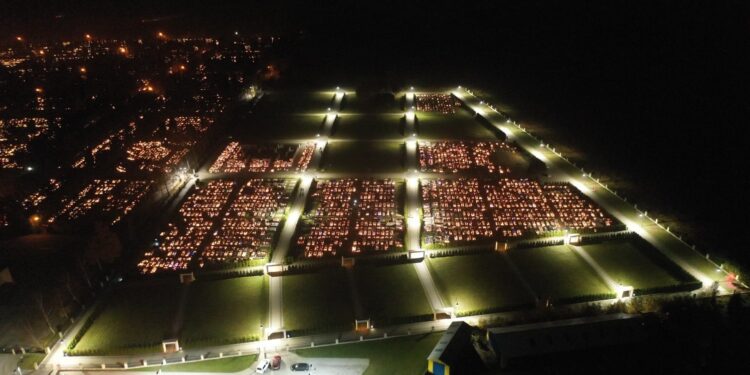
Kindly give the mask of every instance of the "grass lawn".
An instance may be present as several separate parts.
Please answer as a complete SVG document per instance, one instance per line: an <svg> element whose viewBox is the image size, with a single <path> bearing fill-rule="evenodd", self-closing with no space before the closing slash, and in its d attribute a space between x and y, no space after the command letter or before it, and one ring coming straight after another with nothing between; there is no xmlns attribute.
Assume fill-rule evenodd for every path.
<svg viewBox="0 0 750 375"><path fill-rule="evenodd" d="M300 114L290 115L268 114L256 114L250 117L247 123L237 126L237 130L240 134L237 139L246 143L254 143L265 140L313 140L317 134L321 131L324 118L324 114Z"/></svg>
<svg viewBox="0 0 750 375"><path fill-rule="evenodd" d="M677 284L683 281L653 261L650 257L663 257L660 253L654 254L646 254L645 251L658 252L658 250L651 248L639 248L627 241L611 241L602 243L583 246L584 250L616 281L624 285L630 285L636 288L652 288ZM669 262L665 257L662 261Z"/></svg>
<svg viewBox="0 0 750 375"><path fill-rule="evenodd" d="M431 140L450 140L454 139L458 140L462 139L467 140L494 140L498 138L496 134L480 122L474 119L468 111L460 109L454 114L445 114L426 112L417 112L417 128L420 139Z"/></svg>
<svg viewBox="0 0 750 375"><path fill-rule="evenodd" d="M44 358L46 354L36 353L27 353L18 361L17 365L23 370L34 370L34 363L40 364Z"/></svg>
<svg viewBox="0 0 750 375"><path fill-rule="evenodd" d="M432 333L367 342L347 344L299 350L295 352L302 357L315 358L368 358L371 363L363 375L390 374L395 375L399 374L410 375L424 373L427 363L426 358L442 336L442 332Z"/></svg>
<svg viewBox="0 0 750 375"><path fill-rule="evenodd" d="M435 282L441 290L446 303L450 303L453 307L459 302L458 313L501 307L509 307L533 302L533 299L513 273L510 267L500 254L489 253L483 254L435 258L428 259Z"/></svg>
<svg viewBox="0 0 750 375"><path fill-rule="evenodd" d="M344 99L341 112L349 114L354 113L364 114L387 113L394 113L403 114L403 111L401 107L401 99L393 95L385 93L362 95L358 95L354 93L348 93Z"/></svg>
<svg viewBox="0 0 750 375"><path fill-rule="evenodd" d="M328 107L331 107L334 93L325 91L297 91L291 90L289 91L272 91L265 94L257 104L255 111L262 114L273 113L324 113Z"/></svg>
<svg viewBox="0 0 750 375"><path fill-rule="evenodd" d="M358 266L354 268L355 275L365 311L376 321L383 319L408 317L433 313L431 309L415 270L411 264L403 264L387 266Z"/></svg>
<svg viewBox="0 0 750 375"><path fill-rule="evenodd" d="M347 329L353 328L354 320L354 314L349 291L348 281L343 269L328 269L315 273L283 276L283 312L284 328L288 330Z"/></svg>
<svg viewBox="0 0 750 375"><path fill-rule="evenodd" d="M339 118L334 129L332 136L333 139L353 140L375 140L392 139L399 140L403 139L403 126L402 121L403 115L399 114L342 114Z"/></svg>
<svg viewBox="0 0 750 375"><path fill-rule="evenodd" d="M189 297L185 311L185 318L181 336L184 341L183 346L189 348L193 340L205 340L210 342L217 339L236 339L262 336L260 330L260 324L266 324L268 308L268 283L265 276L253 276L214 281L196 282L190 285ZM200 346L202 342L198 342L194 345Z"/></svg>
<svg viewBox="0 0 750 375"><path fill-rule="evenodd" d="M162 340L170 335L180 298L180 284L160 282L123 287L117 290L105 303L107 304L102 312L83 336L74 349L78 351L95 350L104 350L129 347L161 344Z"/></svg>
<svg viewBox="0 0 750 375"><path fill-rule="evenodd" d="M208 360L192 363L183 363L160 366L152 366L133 369L127 371L142 372L146 371L155 372L160 369L163 373L178 372L202 372L233 373L248 369L257 359L257 354L248 355L217 359Z"/></svg>
<svg viewBox="0 0 750 375"><path fill-rule="evenodd" d="M536 248L510 250L510 256L532 287L542 299L548 298L557 299L612 292L589 265L569 248L565 246L549 246Z"/></svg>
<svg viewBox="0 0 750 375"><path fill-rule="evenodd" d="M337 173L397 173L403 171L404 155L403 143L399 142L330 142L326 147L322 161L322 166L326 172Z"/></svg>

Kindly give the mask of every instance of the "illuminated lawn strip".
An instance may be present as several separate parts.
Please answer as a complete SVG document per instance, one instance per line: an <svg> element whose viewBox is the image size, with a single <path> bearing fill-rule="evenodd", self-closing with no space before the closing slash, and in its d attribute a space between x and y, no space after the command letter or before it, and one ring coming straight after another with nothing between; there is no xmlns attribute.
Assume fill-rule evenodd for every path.
<svg viewBox="0 0 750 375"><path fill-rule="evenodd" d="M45 356L45 354L39 353L28 353L23 355L23 357L18 361L17 366L24 370L34 370L34 363L41 363Z"/></svg>
<svg viewBox="0 0 750 375"><path fill-rule="evenodd" d="M353 92L349 92L346 96L343 102L341 112L346 113L373 114L402 114L403 112L401 98L393 95L386 94L362 95L358 95Z"/></svg>
<svg viewBox="0 0 750 375"><path fill-rule="evenodd" d="M301 113L320 112L332 106L333 91L297 91L291 90L289 91L273 91L267 92L259 102L255 108L255 112L264 114L267 113Z"/></svg>
<svg viewBox="0 0 750 375"><path fill-rule="evenodd" d="M409 263L400 265L380 266L363 266L357 265L354 269L359 291L362 297L362 301L365 310L375 322L383 322L433 314L432 310L426 297L413 266Z"/></svg>
<svg viewBox="0 0 750 375"><path fill-rule="evenodd" d="M565 246L550 246L546 247L510 250L509 255L531 286L537 293L540 299L545 300L549 297L553 300L569 299L579 297L611 293L613 292L599 277L589 265L569 248Z"/></svg>
<svg viewBox="0 0 750 375"><path fill-rule="evenodd" d="M172 364L161 366L152 366L126 370L132 372L150 372L154 373L160 369L163 373L184 372L235 373L241 371L246 370L257 360L258 354L247 355L225 358L208 360L191 363L184 363Z"/></svg>
<svg viewBox="0 0 750 375"><path fill-rule="evenodd" d="M157 282L125 287L118 290L104 302L105 307L82 337L74 349L77 353L97 350L106 352L111 351L119 354L158 351L161 345L162 340L169 335L178 308L180 293L180 284L174 283Z"/></svg>
<svg viewBox="0 0 750 375"><path fill-rule="evenodd" d="M674 272L664 267L660 266L661 262L671 262L654 248L640 248L628 241L610 241L598 244L584 245L583 249L617 282L623 285L630 285L637 289L643 289L670 286L694 280L689 275L683 272Z"/></svg>
<svg viewBox="0 0 750 375"><path fill-rule="evenodd" d="M443 333L439 332L375 341L297 350L295 353L303 357L316 358L369 358L369 366L363 375L392 374L422 374L426 369L426 358L430 353L439 340Z"/></svg>
<svg viewBox="0 0 750 375"><path fill-rule="evenodd" d="M253 276L213 281L198 281L190 285L188 300L185 310L185 318L183 328L180 336L182 345L187 348L241 341L255 340L261 337L260 325L267 322L268 284L266 276Z"/></svg>
<svg viewBox="0 0 750 375"><path fill-rule="evenodd" d="M476 120L468 111L460 109L454 114L443 114L437 113L417 112L417 128L420 139L425 140L497 140L497 135L484 125Z"/></svg>
<svg viewBox="0 0 750 375"><path fill-rule="evenodd" d="M349 330L353 328L354 322L354 316L347 279L343 269L328 269L315 273L283 276L283 306L284 328L289 331L306 330L324 331Z"/></svg>
<svg viewBox="0 0 750 375"><path fill-rule="evenodd" d="M378 173L394 173L403 172L404 168L404 145L400 142L330 142L326 147L322 162L323 169L327 172L336 173L365 173L369 172Z"/></svg>
<svg viewBox="0 0 750 375"><path fill-rule="evenodd" d="M434 258L429 259L429 263L435 282L441 290L446 302L455 308L458 301L458 314L474 312L490 309L510 308L526 304L534 304L533 298L526 290L521 281L516 278L506 260L502 259L502 255L494 253Z"/></svg>
<svg viewBox="0 0 750 375"><path fill-rule="evenodd" d="M400 140L404 138L403 131L403 114L342 114L339 119L333 130L332 139L357 140L381 140L385 139Z"/></svg>
<svg viewBox="0 0 750 375"><path fill-rule="evenodd" d="M323 113L318 113L289 115L269 114L263 114L257 113L250 116L246 124L242 124L242 133L245 137L239 137L240 141L248 143L254 143L267 140L311 140L322 131Z"/></svg>

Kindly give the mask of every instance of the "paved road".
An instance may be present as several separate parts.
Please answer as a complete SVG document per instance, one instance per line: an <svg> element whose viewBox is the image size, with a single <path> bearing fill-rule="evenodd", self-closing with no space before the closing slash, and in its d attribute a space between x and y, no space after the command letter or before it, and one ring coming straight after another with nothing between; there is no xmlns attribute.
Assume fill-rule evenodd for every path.
<svg viewBox="0 0 750 375"><path fill-rule="evenodd" d="M11 375L16 369L16 365L20 357L15 355L7 354L0 354L0 374L5 375Z"/></svg>
<svg viewBox="0 0 750 375"><path fill-rule="evenodd" d="M282 351L278 353L282 359L281 367L277 370L268 370L266 373L276 375L305 375L309 374L332 375L359 375L363 374L369 365L369 359L361 358L319 358L301 357L293 352ZM218 374L227 375L233 374L237 375L241 374L244 375L255 374L254 369L258 362L254 362L249 368L232 373L198 372L187 372L173 371L169 370L169 365L163 367L163 374L180 375L214 375ZM61 371L59 375L123 375L122 370L99 370L83 371L77 370L75 371ZM295 372L291 370L291 365L296 363L307 363L311 365L310 370L305 372ZM150 369L146 371L131 370L128 374L135 375L155 375L155 370ZM267 355L268 359L278 354L274 352ZM0 373L4 375L7 373Z"/></svg>

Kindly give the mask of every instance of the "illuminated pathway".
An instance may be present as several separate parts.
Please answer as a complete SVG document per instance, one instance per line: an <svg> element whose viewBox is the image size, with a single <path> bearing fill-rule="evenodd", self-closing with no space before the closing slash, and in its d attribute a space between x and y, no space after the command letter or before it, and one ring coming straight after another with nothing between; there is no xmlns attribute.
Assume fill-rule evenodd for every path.
<svg viewBox="0 0 750 375"><path fill-rule="evenodd" d="M417 146L416 130L415 125L416 115L413 108L415 96L413 89L405 94L406 130L408 137L406 141L406 169L414 172L407 172L406 183L406 193L405 212L407 220L407 226L405 244L407 251L420 251L421 224L420 211L419 182ZM447 307L436 286L425 260L413 263L418 277L432 308L433 312L445 312Z"/></svg>
<svg viewBox="0 0 750 375"><path fill-rule="evenodd" d="M714 281L721 283L726 278L726 273L713 263L656 222L644 216L641 212L589 175L584 175L583 172L547 145L543 145L532 135L465 89L460 87L450 92L476 113L505 134L509 141L514 141L538 159L546 164L551 175L557 180L567 181L623 223L630 229L650 243L671 260L695 278L703 283L705 289L710 287Z"/></svg>
<svg viewBox="0 0 750 375"><path fill-rule="evenodd" d="M298 222L303 213L313 178L309 172L300 177L297 191L289 212L280 233L277 245L273 252L270 264L282 264L286 262L287 255L292 243ZM281 276L269 276L269 323L264 332L266 337L283 329L283 282ZM323 132L316 139L316 149L307 171L317 172L334 123L338 115L345 93L337 88L332 106L326 115L323 127Z"/></svg>

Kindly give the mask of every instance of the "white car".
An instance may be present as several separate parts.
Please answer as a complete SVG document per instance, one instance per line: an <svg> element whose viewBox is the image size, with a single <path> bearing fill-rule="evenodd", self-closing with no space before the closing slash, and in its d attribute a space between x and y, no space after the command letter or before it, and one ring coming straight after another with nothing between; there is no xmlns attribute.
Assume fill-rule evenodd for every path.
<svg viewBox="0 0 750 375"><path fill-rule="evenodd" d="M265 373L268 369L270 367L270 363L268 359L263 359L259 361L257 366L256 367L256 373L261 374Z"/></svg>

